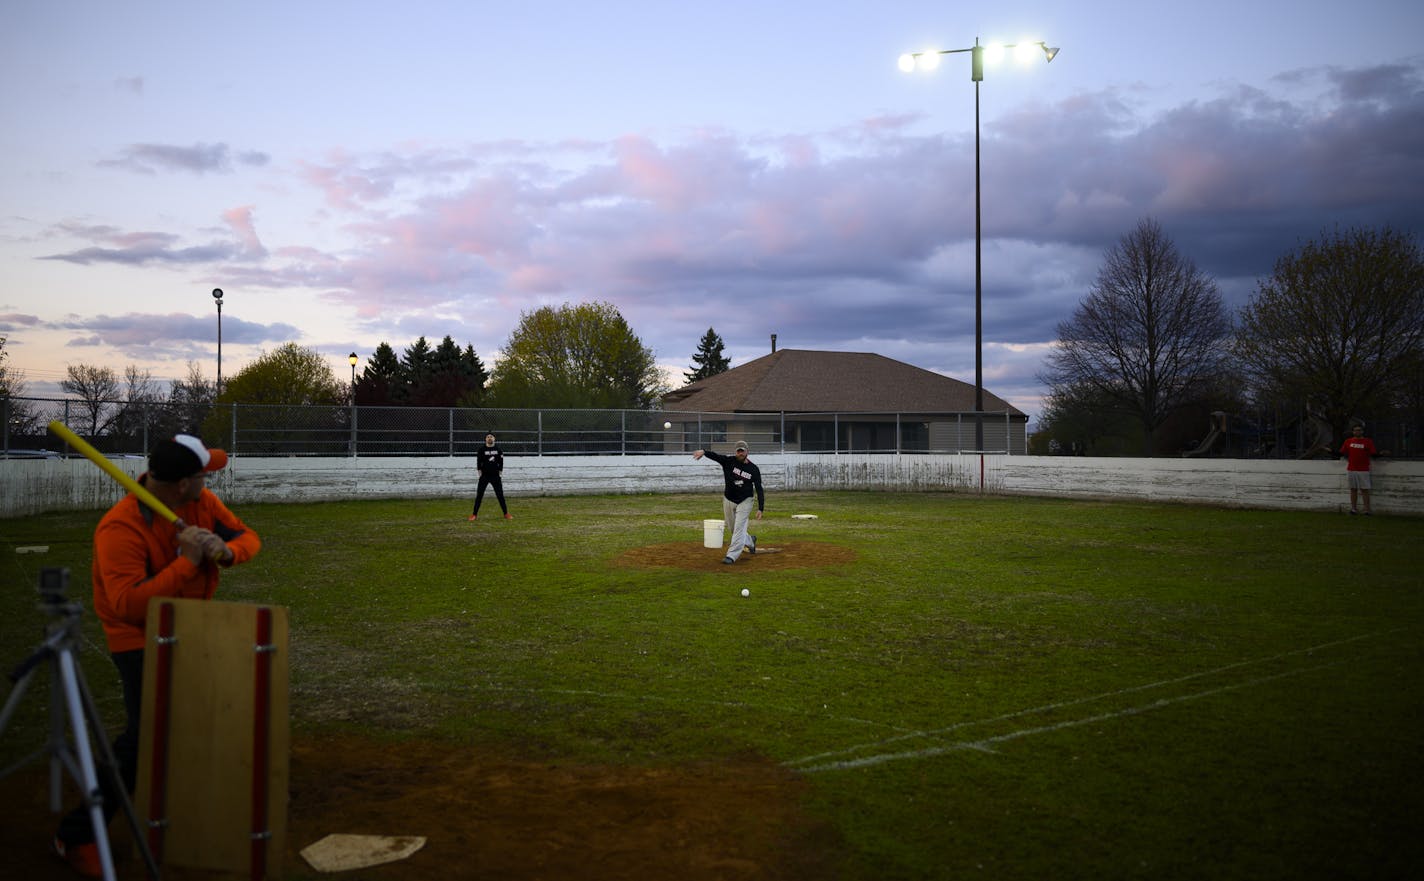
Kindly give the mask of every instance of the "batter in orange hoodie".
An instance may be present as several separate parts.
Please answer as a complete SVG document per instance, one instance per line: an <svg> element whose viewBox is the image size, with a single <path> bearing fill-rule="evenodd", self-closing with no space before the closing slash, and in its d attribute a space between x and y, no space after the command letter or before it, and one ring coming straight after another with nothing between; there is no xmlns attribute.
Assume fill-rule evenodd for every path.
<svg viewBox="0 0 1424 881"><path fill-rule="evenodd" d="M132 793L136 773L146 616L149 599L155 596L210 599L216 591L221 570L251 559L261 547L260 537L205 487L205 476L226 466L226 452L207 448L199 438L181 434L157 443L148 460L148 471L138 480L187 525L182 531L129 494L103 516L95 532L92 576L94 609L104 628L111 656L120 673L127 717L125 729L113 742L123 786ZM56 852L82 874L98 876L99 860L88 809L82 806L62 819L54 844ZM101 775L107 819L117 811L120 797L106 775Z"/></svg>

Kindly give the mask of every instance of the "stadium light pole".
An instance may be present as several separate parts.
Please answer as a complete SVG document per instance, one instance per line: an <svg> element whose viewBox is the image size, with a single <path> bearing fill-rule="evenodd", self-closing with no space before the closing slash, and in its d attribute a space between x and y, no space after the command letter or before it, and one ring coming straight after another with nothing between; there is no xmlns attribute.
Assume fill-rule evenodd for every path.
<svg viewBox="0 0 1424 881"><path fill-rule="evenodd" d="M900 70L908 73L916 70L931 71L938 68L941 55L971 53L971 77L975 87L975 441L976 451L982 454L984 450L983 431L982 307L982 243L980 153L980 114L979 85L983 78L984 56L986 49L996 50L1015 49L1020 53L1041 50L1047 62L1051 62L1060 51L1058 47L1050 47L1043 41L1032 41L983 47L976 38L975 46L961 49L935 50L902 54L897 61Z"/></svg>
<svg viewBox="0 0 1424 881"><path fill-rule="evenodd" d="M222 342L221 319L224 293L221 288L214 288L211 293L216 303L217 311L217 375L215 385L215 396L222 394Z"/></svg>

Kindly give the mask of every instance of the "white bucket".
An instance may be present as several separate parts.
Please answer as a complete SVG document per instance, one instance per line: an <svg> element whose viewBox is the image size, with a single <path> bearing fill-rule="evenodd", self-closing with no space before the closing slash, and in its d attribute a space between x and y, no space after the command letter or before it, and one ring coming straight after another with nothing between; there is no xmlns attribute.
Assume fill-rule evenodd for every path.
<svg viewBox="0 0 1424 881"><path fill-rule="evenodd" d="M704 527L704 548L722 548L725 521L720 519L706 519L703 521Z"/></svg>

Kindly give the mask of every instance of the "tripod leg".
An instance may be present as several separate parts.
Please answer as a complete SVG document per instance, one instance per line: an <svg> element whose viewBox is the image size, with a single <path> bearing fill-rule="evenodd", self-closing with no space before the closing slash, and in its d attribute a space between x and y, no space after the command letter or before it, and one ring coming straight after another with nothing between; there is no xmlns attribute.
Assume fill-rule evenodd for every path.
<svg viewBox="0 0 1424 881"><path fill-rule="evenodd" d="M21 699L26 691L33 675L33 669L27 671L17 679L3 708L0 712L0 736L2 736ZM0 778L5 778L46 751L42 748L21 759L14 764L0 772Z"/></svg>
<svg viewBox="0 0 1424 881"><path fill-rule="evenodd" d="M109 742L101 736L96 739L101 756L100 767L106 769L111 776L112 788L118 795L119 804L125 815L134 840L144 860L151 879L159 879L159 870L119 770L117 759ZM86 718L91 729L99 733L103 730L97 707L81 671L77 677L77 684Z"/></svg>
<svg viewBox="0 0 1424 881"><path fill-rule="evenodd" d="M100 858L104 881L115 881L115 873L108 836L107 824L103 811L103 798L98 781L90 745L89 731L81 704L75 662L68 649L62 649L58 652L57 659L76 749L78 753L81 780L95 835L95 842Z"/></svg>

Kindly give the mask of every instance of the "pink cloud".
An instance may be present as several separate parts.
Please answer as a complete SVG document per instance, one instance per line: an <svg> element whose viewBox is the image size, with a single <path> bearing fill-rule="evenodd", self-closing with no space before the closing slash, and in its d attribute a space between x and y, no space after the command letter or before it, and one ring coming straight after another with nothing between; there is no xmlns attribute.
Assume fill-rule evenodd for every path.
<svg viewBox="0 0 1424 881"><path fill-rule="evenodd" d="M267 253L256 232L253 220L254 207L250 205L228 209L223 214L223 219L241 243L244 254L249 257L256 258L264 257Z"/></svg>

